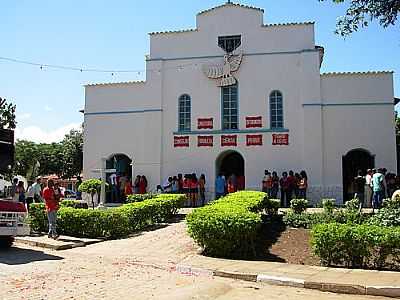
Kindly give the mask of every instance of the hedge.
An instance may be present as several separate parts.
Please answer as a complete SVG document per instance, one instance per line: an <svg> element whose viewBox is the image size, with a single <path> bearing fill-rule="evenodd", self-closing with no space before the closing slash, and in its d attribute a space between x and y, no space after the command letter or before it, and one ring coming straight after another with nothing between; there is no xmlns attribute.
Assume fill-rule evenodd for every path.
<svg viewBox="0 0 400 300"><path fill-rule="evenodd" d="M396 268L400 268L400 227L384 227L369 225L351 225L345 224L332 223L328 224L321 224L314 226L311 232L311 243L313 248L313 252L319 257L323 265L333 265L351 267L371 267L379 269L389 266L391 269Z"/></svg>
<svg viewBox="0 0 400 300"><path fill-rule="evenodd" d="M187 216L188 231L190 236L203 248L206 254L219 257L245 257L254 255L255 249L254 244L258 231L261 226L262 222L259 212L267 206L268 200L266 193L251 191L242 191L230 194L204 207L195 210Z"/></svg>
<svg viewBox="0 0 400 300"><path fill-rule="evenodd" d="M148 226L167 221L171 217L182 207L186 199L185 195L175 194L162 194L156 196L152 199L145 200L141 202L126 204L119 207L102 210L82 209L77 209L70 207L65 207L62 203L58 212L57 224L59 233L71 236L94 238L98 237L115 238L122 237L136 231L141 230ZM30 223L31 227L34 231L43 232L47 231L48 226L44 203L30 205Z"/></svg>

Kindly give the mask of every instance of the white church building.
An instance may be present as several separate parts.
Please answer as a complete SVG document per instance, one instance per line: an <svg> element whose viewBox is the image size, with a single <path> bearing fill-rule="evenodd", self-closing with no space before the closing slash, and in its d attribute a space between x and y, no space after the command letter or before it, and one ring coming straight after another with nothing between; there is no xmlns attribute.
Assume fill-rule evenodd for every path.
<svg viewBox="0 0 400 300"><path fill-rule="evenodd" d="M277 171L279 176L284 171L306 171L309 179L308 195L314 202L326 197L343 201L349 187L349 181L360 168L385 167L393 173L396 169L396 146L395 142L393 72L320 73L320 69L324 56L324 48L315 44L314 23L264 24L262 9L228 2L222 5L197 13L195 29L150 33L150 52L146 59L146 80L142 82L129 82L90 84L85 86L84 131L84 179L100 176L93 171L102 167L102 161L107 160L107 167L116 167L119 173L127 172L130 176L146 175L151 191L170 176L189 173L205 174L208 197L213 195L216 174L244 176L246 189L260 189L264 170Z"/></svg>

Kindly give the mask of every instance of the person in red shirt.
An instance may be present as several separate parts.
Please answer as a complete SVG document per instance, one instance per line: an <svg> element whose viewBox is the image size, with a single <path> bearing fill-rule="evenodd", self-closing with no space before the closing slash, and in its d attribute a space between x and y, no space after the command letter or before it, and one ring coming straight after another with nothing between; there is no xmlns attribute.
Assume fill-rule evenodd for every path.
<svg viewBox="0 0 400 300"><path fill-rule="evenodd" d="M47 183L47 187L43 190L43 196L45 203L47 213L49 230L48 233L48 237L56 239L60 236L57 233L56 229L57 211L59 207L59 203L55 194L54 187L54 181L50 179Z"/></svg>

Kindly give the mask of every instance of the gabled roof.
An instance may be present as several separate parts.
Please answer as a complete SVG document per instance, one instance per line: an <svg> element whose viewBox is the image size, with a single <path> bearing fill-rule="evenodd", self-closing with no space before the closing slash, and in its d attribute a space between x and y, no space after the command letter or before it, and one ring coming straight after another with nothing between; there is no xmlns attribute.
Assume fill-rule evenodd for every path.
<svg viewBox="0 0 400 300"><path fill-rule="evenodd" d="M227 7L238 7L255 10L263 12L265 11L263 9L251 6L244 5L236 3L228 2L226 2L226 3L209 9L201 11L196 15L200 15L205 14L220 8Z"/></svg>

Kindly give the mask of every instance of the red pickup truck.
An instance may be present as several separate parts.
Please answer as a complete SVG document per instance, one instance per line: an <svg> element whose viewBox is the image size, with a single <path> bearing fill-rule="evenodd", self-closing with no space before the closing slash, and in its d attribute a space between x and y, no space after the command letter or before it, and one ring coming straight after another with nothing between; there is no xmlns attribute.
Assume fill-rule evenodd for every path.
<svg viewBox="0 0 400 300"><path fill-rule="evenodd" d="M29 227L26 226L25 221L27 215L26 206L22 203L5 200L0 199L0 247L11 247L15 236L20 235L24 235L29 234Z"/></svg>

